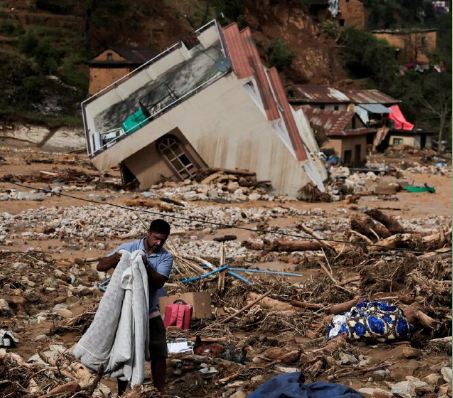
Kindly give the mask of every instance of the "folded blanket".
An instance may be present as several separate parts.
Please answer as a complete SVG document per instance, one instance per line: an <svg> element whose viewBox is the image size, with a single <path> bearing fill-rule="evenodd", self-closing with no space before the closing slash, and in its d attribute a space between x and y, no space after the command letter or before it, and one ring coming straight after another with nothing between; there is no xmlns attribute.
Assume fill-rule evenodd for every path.
<svg viewBox="0 0 453 398"><path fill-rule="evenodd" d="M149 359L149 327L148 323L149 297L148 280L146 270L142 260L143 251L136 251L132 253L121 251L122 257L114 271L107 289L100 303L92 323L75 347L74 356L90 369L97 370L100 365L104 365L104 372L112 376L128 380L134 385L143 382L145 359Z"/></svg>

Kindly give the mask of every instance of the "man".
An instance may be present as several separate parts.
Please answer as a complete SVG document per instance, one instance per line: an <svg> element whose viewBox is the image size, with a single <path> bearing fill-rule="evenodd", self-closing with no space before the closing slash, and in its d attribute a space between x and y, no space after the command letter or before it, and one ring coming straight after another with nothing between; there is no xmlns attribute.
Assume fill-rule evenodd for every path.
<svg viewBox="0 0 453 398"><path fill-rule="evenodd" d="M164 220L158 219L151 222L150 227L145 237L134 241L122 244L106 257L100 259L96 270L104 272L116 267L121 258L120 250L125 250L131 252L138 250L144 251L143 259L148 275L150 294L149 293L150 304L149 319L151 368L154 386L160 391L163 392L165 384L167 348L165 328L158 307L159 291L167 281L171 272L173 263L173 258L171 254L162 247L170 234L170 225ZM118 395L123 394L129 382L118 379Z"/></svg>

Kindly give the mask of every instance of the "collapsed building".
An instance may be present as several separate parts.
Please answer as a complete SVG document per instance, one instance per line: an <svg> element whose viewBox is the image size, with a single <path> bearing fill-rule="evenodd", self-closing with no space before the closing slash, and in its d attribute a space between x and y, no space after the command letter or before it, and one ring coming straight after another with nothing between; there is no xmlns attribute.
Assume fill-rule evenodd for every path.
<svg viewBox="0 0 453 398"><path fill-rule="evenodd" d="M284 88L275 68L267 69L261 60L248 27L242 30L234 23L222 28L214 20L196 31L193 36L170 47L130 73L83 102L82 107L87 149L93 163L100 171L119 165L125 180L136 178L143 189L171 177L178 180L195 177L201 170L220 168L255 172L257 179L270 181L277 193L295 196L300 189L310 183L324 191L323 182L327 176L324 165L318 156L319 148L303 110L294 110L288 102Z"/></svg>

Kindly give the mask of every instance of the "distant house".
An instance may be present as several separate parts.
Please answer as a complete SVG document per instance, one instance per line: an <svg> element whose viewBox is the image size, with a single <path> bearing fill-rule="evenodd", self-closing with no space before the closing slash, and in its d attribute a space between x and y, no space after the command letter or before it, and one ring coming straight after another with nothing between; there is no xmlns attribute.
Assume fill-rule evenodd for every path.
<svg viewBox="0 0 453 398"><path fill-rule="evenodd" d="M376 89L360 90L354 89L342 90L326 85L305 84L287 87L288 100L293 106L302 108L309 119L313 129L317 132L318 141L324 150L328 145L348 164L356 165L364 161L367 147L371 149L381 149L396 142L417 147L431 146L431 139L428 133L414 130L414 125L406 120L399 107L401 101L387 95ZM318 140L321 136L325 137L328 141Z"/></svg>
<svg viewBox="0 0 453 398"><path fill-rule="evenodd" d="M368 126L380 126L385 125L391 111L389 107L401 103L401 101L393 98L376 89L360 90L352 89L344 91L350 100L355 106L355 111L364 123Z"/></svg>
<svg viewBox="0 0 453 398"><path fill-rule="evenodd" d="M317 20L320 22L327 20L332 17L337 20L341 27L354 27L363 30L365 29L366 21L365 7L362 0L307 0L303 3L307 5L310 14Z"/></svg>
<svg viewBox="0 0 453 398"><path fill-rule="evenodd" d="M181 40L113 85L83 102L82 107L88 154L99 171L119 165L125 178L135 178L144 189L166 178L181 180L196 176L201 170L209 168L238 169L255 172L258 179L270 181L276 192L294 197L302 187L311 183L324 190L323 182L327 176L323 163L318 157L319 149L309 123L302 110L295 110L289 104L276 68L267 69L262 62L248 28L242 30L234 23L222 28L214 20L196 31L189 47Z"/></svg>
<svg viewBox="0 0 453 398"><path fill-rule="evenodd" d="M310 122L315 132L320 139L322 148L326 150L332 150L340 157L342 164L352 167L358 167L362 166L366 163L367 149L368 144L372 143L373 138L377 129L367 127L360 119L353 110L328 110L316 108L307 105L302 107Z"/></svg>
<svg viewBox="0 0 453 398"><path fill-rule="evenodd" d="M351 103L351 99L338 89L325 85L305 84L303 85L294 85L287 88L288 101L295 106L305 105L309 105L314 108L329 110L346 110Z"/></svg>
<svg viewBox="0 0 453 398"><path fill-rule="evenodd" d="M339 12L338 19L340 26L349 27L354 27L361 30L364 30L366 26L366 20L365 7L362 0L338 0L339 8Z"/></svg>
<svg viewBox="0 0 453 398"><path fill-rule="evenodd" d="M437 31L434 29L415 29L403 30L395 29L393 30L377 30L372 32L376 38L385 40L391 45L397 48L398 53L397 57L399 62L408 66L409 67L417 67L422 69L428 67L430 62L429 55L436 49L437 43Z"/></svg>
<svg viewBox="0 0 453 398"><path fill-rule="evenodd" d="M346 90L345 93L355 105L355 112L366 126L375 127L377 131L373 141L373 150L389 144L388 135L393 132L400 131L408 132L413 130L414 125L406 121L399 107L401 101L393 98L375 89L369 90Z"/></svg>
<svg viewBox="0 0 453 398"><path fill-rule="evenodd" d="M428 149L432 148L434 132L427 131L418 129L419 130L406 131L402 130L396 131L390 131L389 136L389 146L407 146L419 149L427 148Z"/></svg>
<svg viewBox="0 0 453 398"><path fill-rule="evenodd" d="M122 47L112 47L103 51L87 63L90 69L89 90L89 95L93 95L129 73L156 55L154 51L148 48Z"/></svg>

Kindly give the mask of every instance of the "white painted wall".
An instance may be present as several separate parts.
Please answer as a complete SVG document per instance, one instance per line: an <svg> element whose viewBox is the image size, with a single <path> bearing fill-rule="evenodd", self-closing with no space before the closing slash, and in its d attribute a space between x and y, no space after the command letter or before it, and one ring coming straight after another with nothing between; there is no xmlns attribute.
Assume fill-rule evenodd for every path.
<svg viewBox="0 0 453 398"><path fill-rule="evenodd" d="M177 127L187 139L197 152L210 167L249 169L256 172L258 180L270 180L277 192L295 197L299 189L311 181L302 166L288 149L283 141L243 86L244 82L237 79L234 74L230 73L188 99L112 147L93 158L93 162L99 170L103 170L116 165L150 143Z"/></svg>

